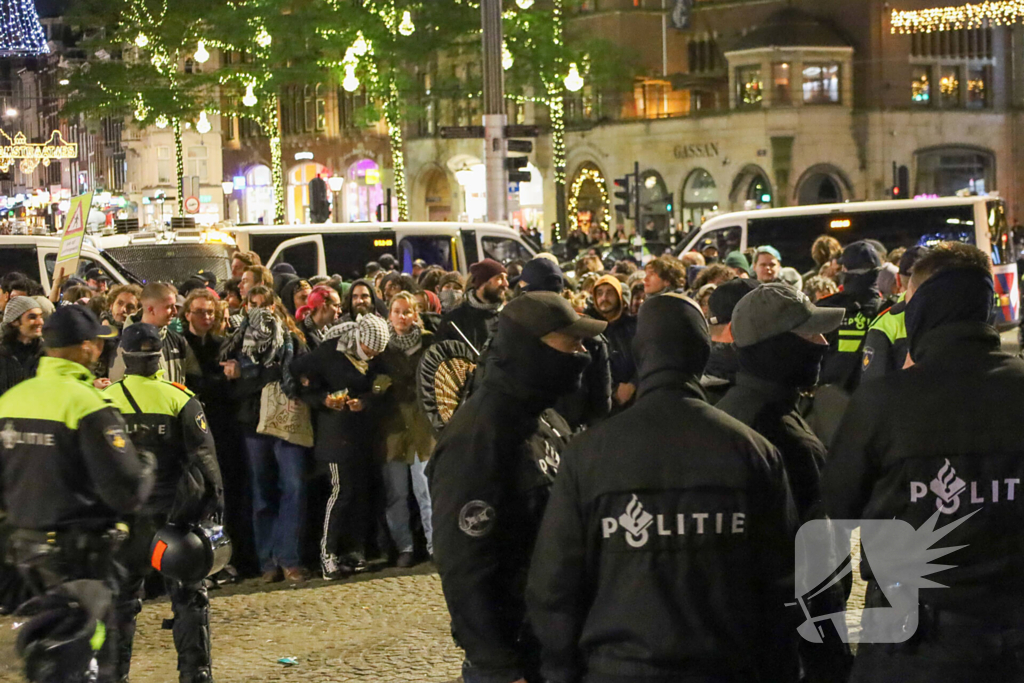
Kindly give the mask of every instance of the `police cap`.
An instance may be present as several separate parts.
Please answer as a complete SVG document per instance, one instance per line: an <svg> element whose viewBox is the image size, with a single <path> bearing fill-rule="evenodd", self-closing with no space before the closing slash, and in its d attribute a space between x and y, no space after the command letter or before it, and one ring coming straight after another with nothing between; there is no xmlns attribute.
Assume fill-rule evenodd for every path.
<svg viewBox="0 0 1024 683"><path fill-rule="evenodd" d="M45 344L48 348L59 348L75 346L85 341L100 338L108 338L117 337L116 332L109 327L101 323L93 311L85 306L77 304L73 304L59 307L45 322L43 328L43 337Z"/></svg>

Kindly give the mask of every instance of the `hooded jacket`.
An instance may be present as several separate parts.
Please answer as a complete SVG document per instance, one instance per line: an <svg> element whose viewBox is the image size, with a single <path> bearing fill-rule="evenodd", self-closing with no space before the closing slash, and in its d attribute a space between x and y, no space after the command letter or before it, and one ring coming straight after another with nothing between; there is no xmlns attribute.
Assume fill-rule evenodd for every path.
<svg viewBox="0 0 1024 683"><path fill-rule="evenodd" d="M494 335L498 325L500 307L495 306L481 307L474 290L470 290L461 304L443 316L437 331L438 342L451 339L462 341L467 341L475 348L478 353L482 351L486 342ZM471 296L477 305L470 301ZM456 325L461 334L455 330Z"/></svg>
<svg viewBox="0 0 1024 683"><path fill-rule="evenodd" d="M849 393L855 390L859 379L863 345L869 328L881 309L883 301L876 284L878 268L862 273L846 272L842 291L818 301L816 306L845 308L846 314L838 330L827 335L829 350L822 365L821 384L835 385Z"/></svg>
<svg viewBox="0 0 1024 683"><path fill-rule="evenodd" d="M387 319L389 313L386 305L379 297L372 281L364 279L359 279L352 283L345 294L345 309L346 313L340 318L338 322L351 322L355 320L355 316L352 313L352 305L353 291L355 287L361 285L367 288L370 292L372 304L372 311L383 318Z"/></svg>
<svg viewBox="0 0 1024 683"><path fill-rule="evenodd" d="M505 318L491 344L483 382L456 412L441 434L427 469L433 506L433 534L435 557L451 619L454 639L465 651L467 663L486 681L510 683L524 676L530 655L535 656L536 646L525 625L523 589L534 540L548 497L548 492L570 433L569 426L550 408L557 395L547 381L551 373L544 361L548 356L541 342Z"/></svg>
<svg viewBox="0 0 1024 683"><path fill-rule="evenodd" d="M604 275L595 284L595 288L604 284L611 285L617 293L620 301L620 311L618 317L609 321L603 336L607 339L613 391L621 383L636 383L636 366L631 345L636 332L636 318L629 315L628 306L622 294L622 283L612 275ZM599 320L605 319L592 305L586 314Z"/></svg>
<svg viewBox="0 0 1024 683"><path fill-rule="evenodd" d="M20 382L35 376L40 357L42 353L42 340L39 339L32 343L27 345L21 343L16 339L6 339L0 342L0 395Z"/></svg>
<svg viewBox="0 0 1024 683"><path fill-rule="evenodd" d="M564 455L534 552L527 592L531 621L543 646L542 675L556 683L578 682L585 671L588 683L622 683L639 680L694 681L795 681L795 625L785 620L783 603L794 595L792 571L796 517L780 455L764 438L705 402L699 383L711 342L700 308L676 293L650 299L641 308L634 348L639 367L639 397L633 407L576 437Z"/></svg>

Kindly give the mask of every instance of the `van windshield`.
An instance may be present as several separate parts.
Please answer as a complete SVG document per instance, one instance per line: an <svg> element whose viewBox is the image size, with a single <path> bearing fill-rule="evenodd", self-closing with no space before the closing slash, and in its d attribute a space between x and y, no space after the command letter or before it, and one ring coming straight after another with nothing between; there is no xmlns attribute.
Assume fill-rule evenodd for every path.
<svg viewBox="0 0 1024 683"><path fill-rule="evenodd" d="M818 236L828 234L839 240L844 246L853 242L866 239L879 240L888 252L899 247L934 244L940 241L956 241L975 244L974 205L944 207L927 207L865 212L835 213L805 216L791 216L764 218L753 217L748 219L747 246L751 248L768 245L775 247L782 254L782 265L796 268L801 273L817 268L811 256L811 246Z"/></svg>

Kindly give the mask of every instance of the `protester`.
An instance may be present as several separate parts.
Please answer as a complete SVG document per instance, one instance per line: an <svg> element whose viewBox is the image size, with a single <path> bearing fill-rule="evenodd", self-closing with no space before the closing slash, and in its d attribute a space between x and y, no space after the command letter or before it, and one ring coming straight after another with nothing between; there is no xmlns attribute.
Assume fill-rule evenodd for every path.
<svg viewBox="0 0 1024 683"><path fill-rule="evenodd" d="M608 325L603 335L607 341L612 385L613 410L619 410L631 403L636 391L636 367L632 350L632 343L636 328L636 318L629 314L627 305L623 297L622 286L618 279L606 274L598 280L594 289L593 305L587 310L587 314L596 319L605 321Z"/></svg>
<svg viewBox="0 0 1024 683"><path fill-rule="evenodd" d="M242 297L239 285L240 281L233 278L223 282L221 292L222 300L226 302L229 316L233 316L239 313L242 307Z"/></svg>
<svg viewBox="0 0 1024 683"><path fill-rule="evenodd" d="M804 281L803 292L815 303L823 299L839 292L839 288L835 281L826 277L815 275Z"/></svg>
<svg viewBox="0 0 1024 683"><path fill-rule="evenodd" d="M307 449L313 445L313 432L308 413L295 408L294 401L299 391L298 381L291 371L291 361L305 351L302 333L281 310L282 306L267 286L257 285L249 290L246 299L247 313L220 352L226 375L232 381L234 398L238 405L237 420L243 432L252 488L254 537L263 580L269 583L285 579L292 583L302 583L307 577L300 556L305 510L305 473Z"/></svg>
<svg viewBox="0 0 1024 683"><path fill-rule="evenodd" d="M96 376L102 378L107 377L116 358L121 333L125 325L138 311L141 304L142 288L137 285L127 284L119 284L110 289L107 294L108 309L99 316L102 322L110 327L116 332L115 336L105 340L104 351L95 370Z"/></svg>
<svg viewBox="0 0 1024 683"><path fill-rule="evenodd" d="M999 332L990 324L994 287L989 256L972 245L940 243L914 264L905 316L911 368L862 384L853 396L824 471L822 489L827 513L836 520L881 520L919 530L917 536L862 537L866 548L873 540L878 553L859 565L867 586L864 631L886 638L859 643L851 681L857 683L1010 681L1021 678L1021 646L1017 635L1024 630L1019 580L1024 548L1016 532L1024 523L1019 484L1023 473L1019 444L1024 443L1024 361L1001 351ZM933 582L920 580L922 570L943 568Z"/></svg>
<svg viewBox="0 0 1024 683"><path fill-rule="evenodd" d="M9 300L3 311L3 323L0 327L0 395L23 380L35 377L37 367L43 350L42 346L43 312L39 305L33 298L26 296L16 296Z"/></svg>
<svg viewBox="0 0 1024 683"><path fill-rule="evenodd" d="M724 264L718 263L713 263L701 271L692 283L692 288L695 292L709 284L719 285L729 281L737 277L733 270Z"/></svg>
<svg viewBox="0 0 1024 683"><path fill-rule="evenodd" d="M903 369L907 355L907 346L905 316L907 300L911 295L910 287L914 264L929 252L928 247L916 246L905 250L901 257L893 292L898 295L896 304L881 312L869 329L865 338L861 366L861 382Z"/></svg>
<svg viewBox="0 0 1024 683"><path fill-rule="evenodd" d="M541 680L556 681L796 681L795 629L783 603L793 600L793 564L796 517L779 454L764 438L705 403L698 383L711 348L707 326L697 305L680 294L655 296L641 307L634 344L639 368L638 398L633 407L578 436L564 453L533 553L527 592L531 621L542 648Z"/></svg>
<svg viewBox="0 0 1024 683"><path fill-rule="evenodd" d="M629 315L635 318L638 314L639 308L646 299L646 295L644 278L640 278L629 285L630 296L629 301Z"/></svg>
<svg viewBox="0 0 1024 683"><path fill-rule="evenodd" d="M581 340L599 334L607 324L577 315L562 296L549 292L533 292L517 297L503 309L489 354L483 385L458 409L442 433L428 467L433 514L435 556L451 618L453 638L465 650L464 682L535 680L538 646L526 624L523 585L535 536L550 484L558 470L559 454L567 442L570 428L549 408L559 395L578 388L586 361Z"/></svg>
<svg viewBox="0 0 1024 683"><path fill-rule="evenodd" d="M750 265L749 261L743 253L738 251L732 251L726 257L724 264L727 266L740 278L750 278Z"/></svg>
<svg viewBox="0 0 1024 683"><path fill-rule="evenodd" d="M370 492L374 466L373 447L373 420L380 400L375 390L376 369L369 362L384 350L389 340L387 321L368 312L353 322L346 322L332 328L315 351L298 358L291 364L291 374L301 379L301 397L314 410L317 438L314 451L317 461L325 464L330 474L331 494L326 507L320 546L321 573L324 579L332 580L368 570L364 546L371 525Z"/></svg>
<svg viewBox="0 0 1024 683"><path fill-rule="evenodd" d="M839 241L830 235L820 235L813 243L811 249L811 256L816 265L813 269L802 275L804 282L817 275L834 276L838 270L838 266L835 262L839 259L843 250ZM826 268L828 272L821 272Z"/></svg>
<svg viewBox="0 0 1024 683"><path fill-rule="evenodd" d="M260 258L254 251L237 251L232 255L231 268L231 279L240 280L245 270L250 267L263 265Z"/></svg>
<svg viewBox="0 0 1024 683"><path fill-rule="evenodd" d="M504 296L509 286L506 268L493 259L485 259L470 266L470 278L465 299L461 304L443 316L437 335L439 340L454 339L467 342L479 353L487 341L494 335L498 322L498 314L504 302Z"/></svg>
<svg viewBox="0 0 1024 683"><path fill-rule="evenodd" d="M667 255L663 255L651 261L645 266L644 287L647 298L660 294L678 290L686 286L685 271L681 263L673 257Z"/></svg>
<svg viewBox="0 0 1024 683"><path fill-rule="evenodd" d="M803 288L803 280L797 269L790 267L784 267L779 270L779 274L776 281L784 283L790 286L798 292L802 292Z"/></svg>
<svg viewBox="0 0 1024 683"><path fill-rule="evenodd" d="M0 311L4 310L8 301L13 298L19 296L30 296L30 292L32 288L27 276L17 272L5 275L0 283Z"/></svg>
<svg viewBox="0 0 1024 683"><path fill-rule="evenodd" d="M391 386L385 393L379 421L379 440L383 453L387 524L397 551L396 567L408 567L414 564L414 543L408 503L410 478L420 514L428 556L433 554L431 503L425 469L434 445L432 429L418 401L418 367L424 351L433 343L433 335L421 327L418 307L413 296L406 292L399 292L391 301L389 321L390 337L386 348L379 358L379 371L391 379Z"/></svg>
<svg viewBox="0 0 1024 683"><path fill-rule="evenodd" d="M201 371L192 350L182 335L168 328L169 324L176 315L176 292L172 286L161 283L149 283L142 290L140 299L141 313L139 322L150 324L158 328L163 342L163 349L161 359L161 368L165 380L191 386L197 386L201 381ZM119 346L115 359L111 366L109 378L112 383L118 381L125 375L123 351Z"/></svg>
<svg viewBox="0 0 1024 683"><path fill-rule="evenodd" d="M254 265L245 268L242 273L239 280L239 293L243 301L247 299L251 289L257 286L262 286L274 290L274 277L272 272L266 267L259 265Z"/></svg>
<svg viewBox="0 0 1024 683"><path fill-rule="evenodd" d="M731 324L735 308L739 301L760 285L754 279L735 278L715 288L708 300L708 318L711 347L710 354L701 383L707 393L710 404L715 405L736 382L739 363L735 350Z"/></svg>
<svg viewBox="0 0 1024 683"><path fill-rule="evenodd" d="M315 350L320 344L327 329L337 322L341 309L341 302L339 294L332 288L325 285L318 285L312 289L307 299L307 304L297 309L296 318L305 337L310 351Z"/></svg>
<svg viewBox="0 0 1024 683"><path fill-rule="evenodd" d="M753 270L758 281L762 283L773 282L778 281L781 269L781 256L777 249L768 245L756 247L755 252Z"/></svg>
<svg viewBox="0 0 1024 683"><path fill-rule="evenodd" d="M353 322L363 315L374 314L382 318L386 318L387 305L379 299L376 289L372 283L367 280L355 280L349 289L346 313L340 318L340 322Z"/></svg>

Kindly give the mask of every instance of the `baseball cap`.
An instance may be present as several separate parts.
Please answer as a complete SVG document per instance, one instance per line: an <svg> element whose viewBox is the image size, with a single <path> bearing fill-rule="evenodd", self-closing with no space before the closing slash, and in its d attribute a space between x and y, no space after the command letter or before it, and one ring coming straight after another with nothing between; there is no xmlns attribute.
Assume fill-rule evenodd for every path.
<svg viewBox="0 0 1024 683"><path fill-rule="evenodd" d="M136 323L126 328L122 334L120 344L125 353L140 354L159 354L162 350L162 344L158 328L154 325L143 323Z"/></svg>
<svg viewBox="0 0 1024 683"><path fill-rule="evenodd" d="M764 246L757 247L755 251L755 260L760 253L766 253L772 256L781 263L782 260L780 252L775 248L769 245L762 245Z"/></svg>
<svg viewBox="0 0 1024 683"><path fill-rule="evenodd" d="M43 328L43 337L46 346L50 348L60 348L78 345L84 341L100 338L109 338L116 337L117 333L107 326L102 324L92 310L82 305L73 304L59 307L45 322Z"/></svg>
<svg viewBox="0 0 1024 683"><path fill-rule="evenodd" d="M907 249L901 257L898 265L899 269L899 274L904 277L908 277L912 275L912 269L920 259L931 251L928 247L921 245L916 245Z"/></svg>
<svg viewBox="0 0 1024 683"><path fill-rule="evenodd" d="M545 291L526 292L512 301L502 309L501 316L517 324L534 337L538 339L552 332L559 332L581 338L590 338L602 333L607 326L606 322L579 315L567 300L557 293Z"/></svg>
<svg viewBox="0 0 1024 683"><path fill-rule="evenodd" d="M849 271L864 271L881 267L881 259L877 251L871 244L866 241L859 241L849 244L844 250L838 262Z"/></svg>
<svg viewBox="0 0 1024 683"><path fill-rule="evenodd" d="M106 275L102 268L94 267L89 269L86 273L86 280L106 281L110 282L110 277Z"/></svg>
<svg viewBox="0 0 1024 683"><path fill-rule="evenodd" d="M709 325L721 325L729 323L733 317L735 307L741 299L759 286L759 281L743 278L736 278L718 286L712 293L707 301L709 312Z"/></svg>
<svg viewBox="0 0 1024 683"><path fill-rule="evenodd" d="M816 307L805 294L784 283L768 283L762 285L738 301L732 316L732 334L737 347L746 347L787 332L806 334L825 334L838 328L845 314L845 308Z"/></svg>
<svg viewBox="0 0 1024 683"><path fill-rule="evenodd" d="M545 291L561 293L564 288L564 275L559 265L545 258L534 258L525 264L521 274L509 282L512 287L521 282L523 291Z"/></svg>

